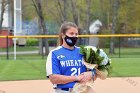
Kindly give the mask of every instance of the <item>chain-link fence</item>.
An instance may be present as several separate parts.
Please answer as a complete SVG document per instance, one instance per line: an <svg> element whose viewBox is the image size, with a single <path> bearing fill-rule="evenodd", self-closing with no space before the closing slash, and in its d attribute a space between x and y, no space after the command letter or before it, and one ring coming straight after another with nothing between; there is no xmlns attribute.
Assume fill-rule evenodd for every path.
<svg viewBox="0 0 140 93"><path fill-rule="evenodd" d="M137 35L116 35L115 36L109 35L88 35L79 35L79 39L77 43L77 47L78 46L84 45L82 46L88 45L95 46L99 48L101 48L107 53L109 57L117 57L135 58L139 58L140 56L140 36L139 34ZM45 55L45 49L42 43L42 46L39 46L39 42L40 42L44 39L42 38L47 38L49 47L49 51L57 47L57 43L58 37L57 35L51 35L45 36L47 35L39 36L35 35L37 36L17 36L16 45L16 58L19 59L40 59L45 58L46 60L47 55ZM0 59L14 59L15 54L14 50L14 46L13 39L14 41L14 36L1 36L0 39ZM114 51L114 53L110 53L110 48L113 41ZM42 53L40 53L40 50L42 50Z"/></svg>

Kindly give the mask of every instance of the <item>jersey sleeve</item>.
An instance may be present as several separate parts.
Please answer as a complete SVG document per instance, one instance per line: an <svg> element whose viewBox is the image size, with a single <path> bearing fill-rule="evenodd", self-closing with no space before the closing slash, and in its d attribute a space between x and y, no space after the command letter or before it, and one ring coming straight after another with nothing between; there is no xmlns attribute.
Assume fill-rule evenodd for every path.
<svg viewBox="0 0 140 93"><path fill-rule="evenodd" d="M46 66L46 70L47 76L51 75L52 74L60 74L60 65L59 61L56 56L53 52L50 52L47 58Z"/></svg>

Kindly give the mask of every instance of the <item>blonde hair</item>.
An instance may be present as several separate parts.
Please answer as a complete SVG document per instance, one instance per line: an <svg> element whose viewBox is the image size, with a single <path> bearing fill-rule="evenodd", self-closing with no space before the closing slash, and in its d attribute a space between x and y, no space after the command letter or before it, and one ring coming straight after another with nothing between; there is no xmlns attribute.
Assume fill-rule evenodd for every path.
<svg viewBox="0 0 140 93"><path fill-rule="evenodd" d="M64 34L65 35L68 29L70 29L72 27L77 28L78 31L78 28L76 24L72 22L64 22L61 26L59 30L59 40L58 38L59 42L58 40L58 45L62 45L63 43L62 34Z"/></svg>

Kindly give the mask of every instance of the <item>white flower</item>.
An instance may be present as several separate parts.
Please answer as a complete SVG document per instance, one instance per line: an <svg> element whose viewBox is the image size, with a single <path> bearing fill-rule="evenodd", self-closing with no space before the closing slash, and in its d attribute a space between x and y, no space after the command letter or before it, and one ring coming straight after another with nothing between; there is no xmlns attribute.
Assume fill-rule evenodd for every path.
<svg viewBox="0 0 140 93"><path fill-rule="evenodd" d="M104 58L100 65L106 65L109 61L110 60L106 54L103 50L104 49L100 49L100 51L99 55L102 57L104 57ZM96 52L97 52L97 48L93 46L87 46L83 48L89 49L90 49L90 48Z"/></svg>
<svg viewBox="0 0 140 93"><path fill-rule="evenodd" d="M104 57L104 58L100 65L106 65L109 61L109 59L105 52L101 49L100 50L100 54L98 54L102 57Z"/></svg>
<svg viewBox="0 0 140 93"><path fill-rule="evenodd" d="M93 46L87 46L83 48L91 49L90 48L96 52L97 50L97 48Z"/></svg>

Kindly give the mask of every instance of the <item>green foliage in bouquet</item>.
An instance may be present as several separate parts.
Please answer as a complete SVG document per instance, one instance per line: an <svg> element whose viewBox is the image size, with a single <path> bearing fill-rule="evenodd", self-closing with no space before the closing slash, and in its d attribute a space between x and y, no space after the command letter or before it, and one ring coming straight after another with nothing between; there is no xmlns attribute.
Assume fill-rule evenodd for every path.
<svg viewBox="0 0 140 93"><path fill-rule="evenodd" d="M98 64L98 65L103 61L104 57L100 57L99 55L100 51L101 50L97 49L97 52L93 51L91 48L84 48L82 45L80 48L80 53L84 55L84 59L87 63L92 64Z"/></svg>
<svg viewBox="0 0 140 93"><path fill-rule="evenodd" d="M85 61L86 62L90 64L97 64L98 66L98 68L97 69L101 71L104 71L105 73L106 69L108 74L109 74L111 70L112 66L111 68L111 63L109 59L106 65L103 65L101 64L104 59L104 57L100 56L100 52L101 52L99 48L98 47L96 51L95 51L91 48L85 48L84 46L80 46L80 53L84 55L84 59Z"/></svg>

